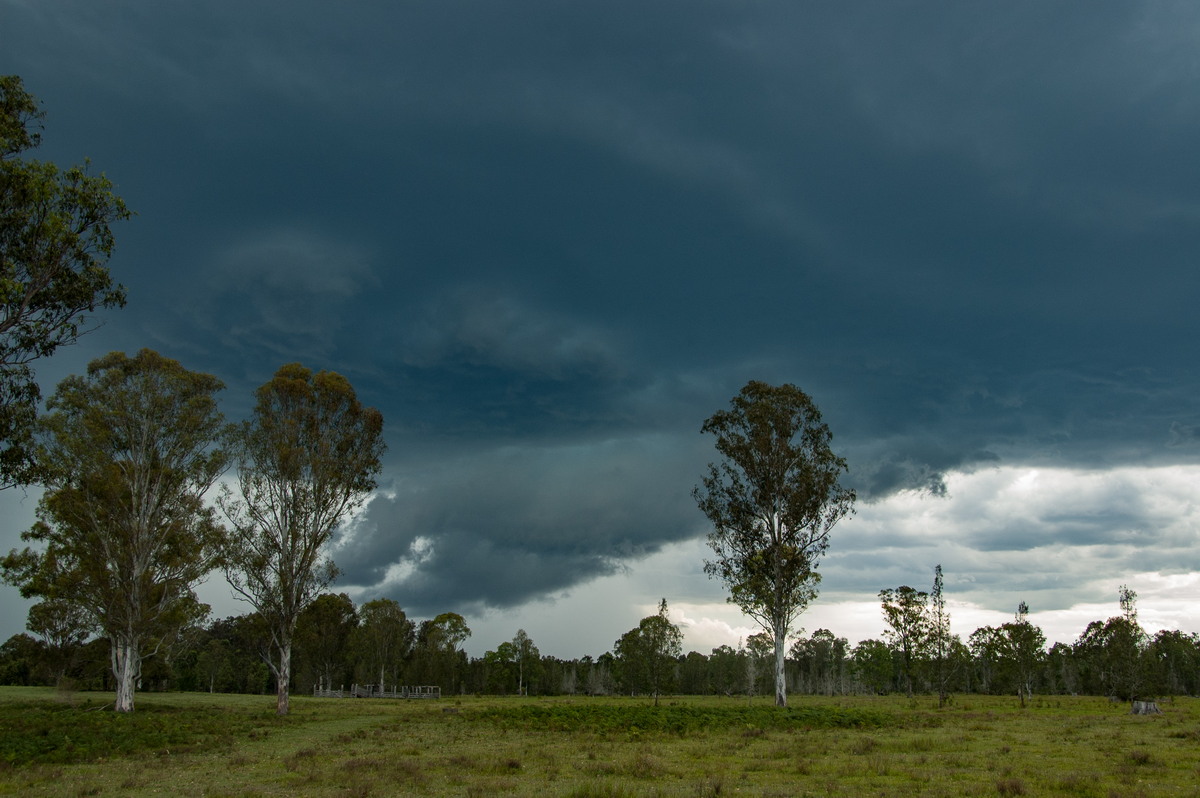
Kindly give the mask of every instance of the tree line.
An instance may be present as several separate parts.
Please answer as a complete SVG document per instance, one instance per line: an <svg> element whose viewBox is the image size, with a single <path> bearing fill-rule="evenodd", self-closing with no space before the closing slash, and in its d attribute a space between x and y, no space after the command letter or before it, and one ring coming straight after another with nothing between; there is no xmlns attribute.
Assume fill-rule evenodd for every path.
<svg viewBox="0 0 1200 798"><path fill-rule="evenodd" d="M299 693L361 685L437 685L446 694L529 695L633 695L655 700L664 695L773 696L775 687L774 641L765 631L706 653L682 650L682 629L670 620L665 599L655 615L648 616L600 655L565 659L542 654L524 629L479 657L469 657L461 646L472 634L461 614L443 613L430 620L413 621L393 599L375 599L356 606L347 594L322 593L297 618L292 686ZM1047 645L1043 631L1028 620L1028 608L1022 603L1011 621L938 641L931 594L903 587L882 592L883 636L853 643L824 628L792 640L784 661L788 691L801 695L928 694L946 699L955 694L1009 695L1023 703L1036 695L1100 695L1122 700L1200 694L1200 635L1167 630L1150 636L1137 622L1134 592L1122 587L1120 614L1090 623L1074 642ZM274 690L276 677L269 668L270 636L263 617L253 613L195 625L147 661L141 673L142 689L267 694ZM14 635L0 647L0 684L62 685L101 690L113 689L108 640L53 639L31 616L31 634Z"/></svg>

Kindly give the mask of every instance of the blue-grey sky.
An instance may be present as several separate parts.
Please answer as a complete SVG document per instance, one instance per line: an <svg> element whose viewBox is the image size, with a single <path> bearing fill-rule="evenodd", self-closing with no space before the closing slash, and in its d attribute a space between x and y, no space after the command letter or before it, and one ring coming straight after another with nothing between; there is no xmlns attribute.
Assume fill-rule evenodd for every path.
<svg viewBox="0 0 1200 798"><path fill-rule="evenodd" d="M1116 587L1127 582L1142 595L1143 620L1200 632L1188 606L1200 591L1193 490L1200 472L1196 297L1200 294L1200 64L1195 57L1200 8L1185 2L1004 3L546 0L326 3L0 0L0 73L18 73L47 111L41 156L66 165L89 157L139 215L118 227L113 270L130 299L79 345L38 366L46 389L102 352L149 347L226 380L225 413L244 418L252 390L285 361L341 371L385 415L389 448L378 494L337 543L343 588L360 599L389 595L417 618L457 609L477 632L468 648L491 648L523 626L548 654L599 654L666 595L699 649L746 630L702 571L704 522L689 494L715 453L698 428L750 379L799 384L821 406L861 498L858 514L834 532L819 602L800 624L862 638L882 627L874 594L904 582L927 588L940 561L963 635L1028 603L1056 637L1070 639L1091 619L1116 613ZM34 503L8 490L0 546L13 547ZM7 588L4 636L20 630L24 607ZM240 611L212 584L205 595L225 614Z"/></svg>

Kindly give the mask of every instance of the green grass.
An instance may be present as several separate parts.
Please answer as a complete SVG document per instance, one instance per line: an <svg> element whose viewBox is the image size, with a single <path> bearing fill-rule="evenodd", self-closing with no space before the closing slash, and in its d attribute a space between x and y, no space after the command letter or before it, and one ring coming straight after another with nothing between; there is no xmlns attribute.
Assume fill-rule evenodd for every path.
<svg viewBox="0 0 1200 798"><path fill-rule="evenodd" d="M1200 796L1200 700L1163 702L1163 716L1129 716L1127 706L1089 698L1046 698L1021 711L1013 699L962 696L946 709L937 709L936 699L792 697L792 707L780 712L766 703L717 698L676 698L656 708L641 699L458 698L416 702L293 698L293 715L281 720L273 716L273 697L143 693L132 717L103 710L111 696L79 694L67 700L50 690L0 687L0 794L63 796L371 796L405 795L620 796L826 795L855 796Z"/></svg>

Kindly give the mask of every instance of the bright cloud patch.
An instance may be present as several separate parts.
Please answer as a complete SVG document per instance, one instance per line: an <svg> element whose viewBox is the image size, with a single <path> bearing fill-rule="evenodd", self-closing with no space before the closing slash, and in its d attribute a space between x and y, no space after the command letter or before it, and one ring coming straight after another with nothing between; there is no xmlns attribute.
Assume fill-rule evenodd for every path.
<svg viewBox="0 0 1200 798"><path fill-rule="evenodd" d="M835 528L830 551L821 565L821 595L796 622L807 634L824 627L854 643L882 636L884 626L877 597L879 589L906 584L929 591L935 564L943 564L953 632L965 638L978 627L1010 621L1020 601L1029 603L1032 621L1043 627L1049 641L1073 642L1090 622L1118 615L1117 588L1126 583L1139 594L1140 620L1151 634L1162 629L1200 630L1193 610L1200 598L1200 564L1191 544L1200 529L1200 514L1192 497L1200 478L1200 466L1167 466L1090 471L1059 468L1008 467L948 475L946 497L906 492L859 508L858 515ZM550 603L527 604L489 617L486 625L497 630L538 620L574 642L576 655L606 649L612 642L590 633L604 627L608 637L635 624L639 613L650 614L658 597L667 597L674 620L683 626L686 649L706 653L718 645L735 645L759 629L736 608L725 602L722 586L703 575L703 559L710 555L701 537L666 545L655 555L630 563L622 573L594 581ZM604 596L621 595L622 619L599 620L606 613ZM552 619L558 616L595 619L572 628ZM572 643L559 644L569 653Z"/></svg>

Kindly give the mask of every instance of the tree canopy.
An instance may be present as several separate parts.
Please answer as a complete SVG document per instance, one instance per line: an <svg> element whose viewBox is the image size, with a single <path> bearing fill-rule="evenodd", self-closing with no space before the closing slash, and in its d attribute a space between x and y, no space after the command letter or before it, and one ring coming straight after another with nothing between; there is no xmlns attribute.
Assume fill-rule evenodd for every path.
<svg viewBox="0 0 1200 798"><path fill-rule="evenodd" d="M90 175L87 163L64 170L52 163L22 158L23 153L40 145L43 113L18 76L0 76L0 487L35 481L34 431L40 392L31 363L73 342L94 324L91 315L99 308L119 307L125 303L125 289L113 282L106 264L115 247L111 225L132 215L104 175Z"/></svg>
<svg viewBox="0 0 1200 798"><path fill-rule="evenodd" d="M637 627L624 634L615 642L614 647L622 684L632 692L646 689L652 694L657 706L661 693L673 687L676 659L682 654L682 633L679 626L670 621L666 599L662 598L657 614L642 619Z"/></svg>

